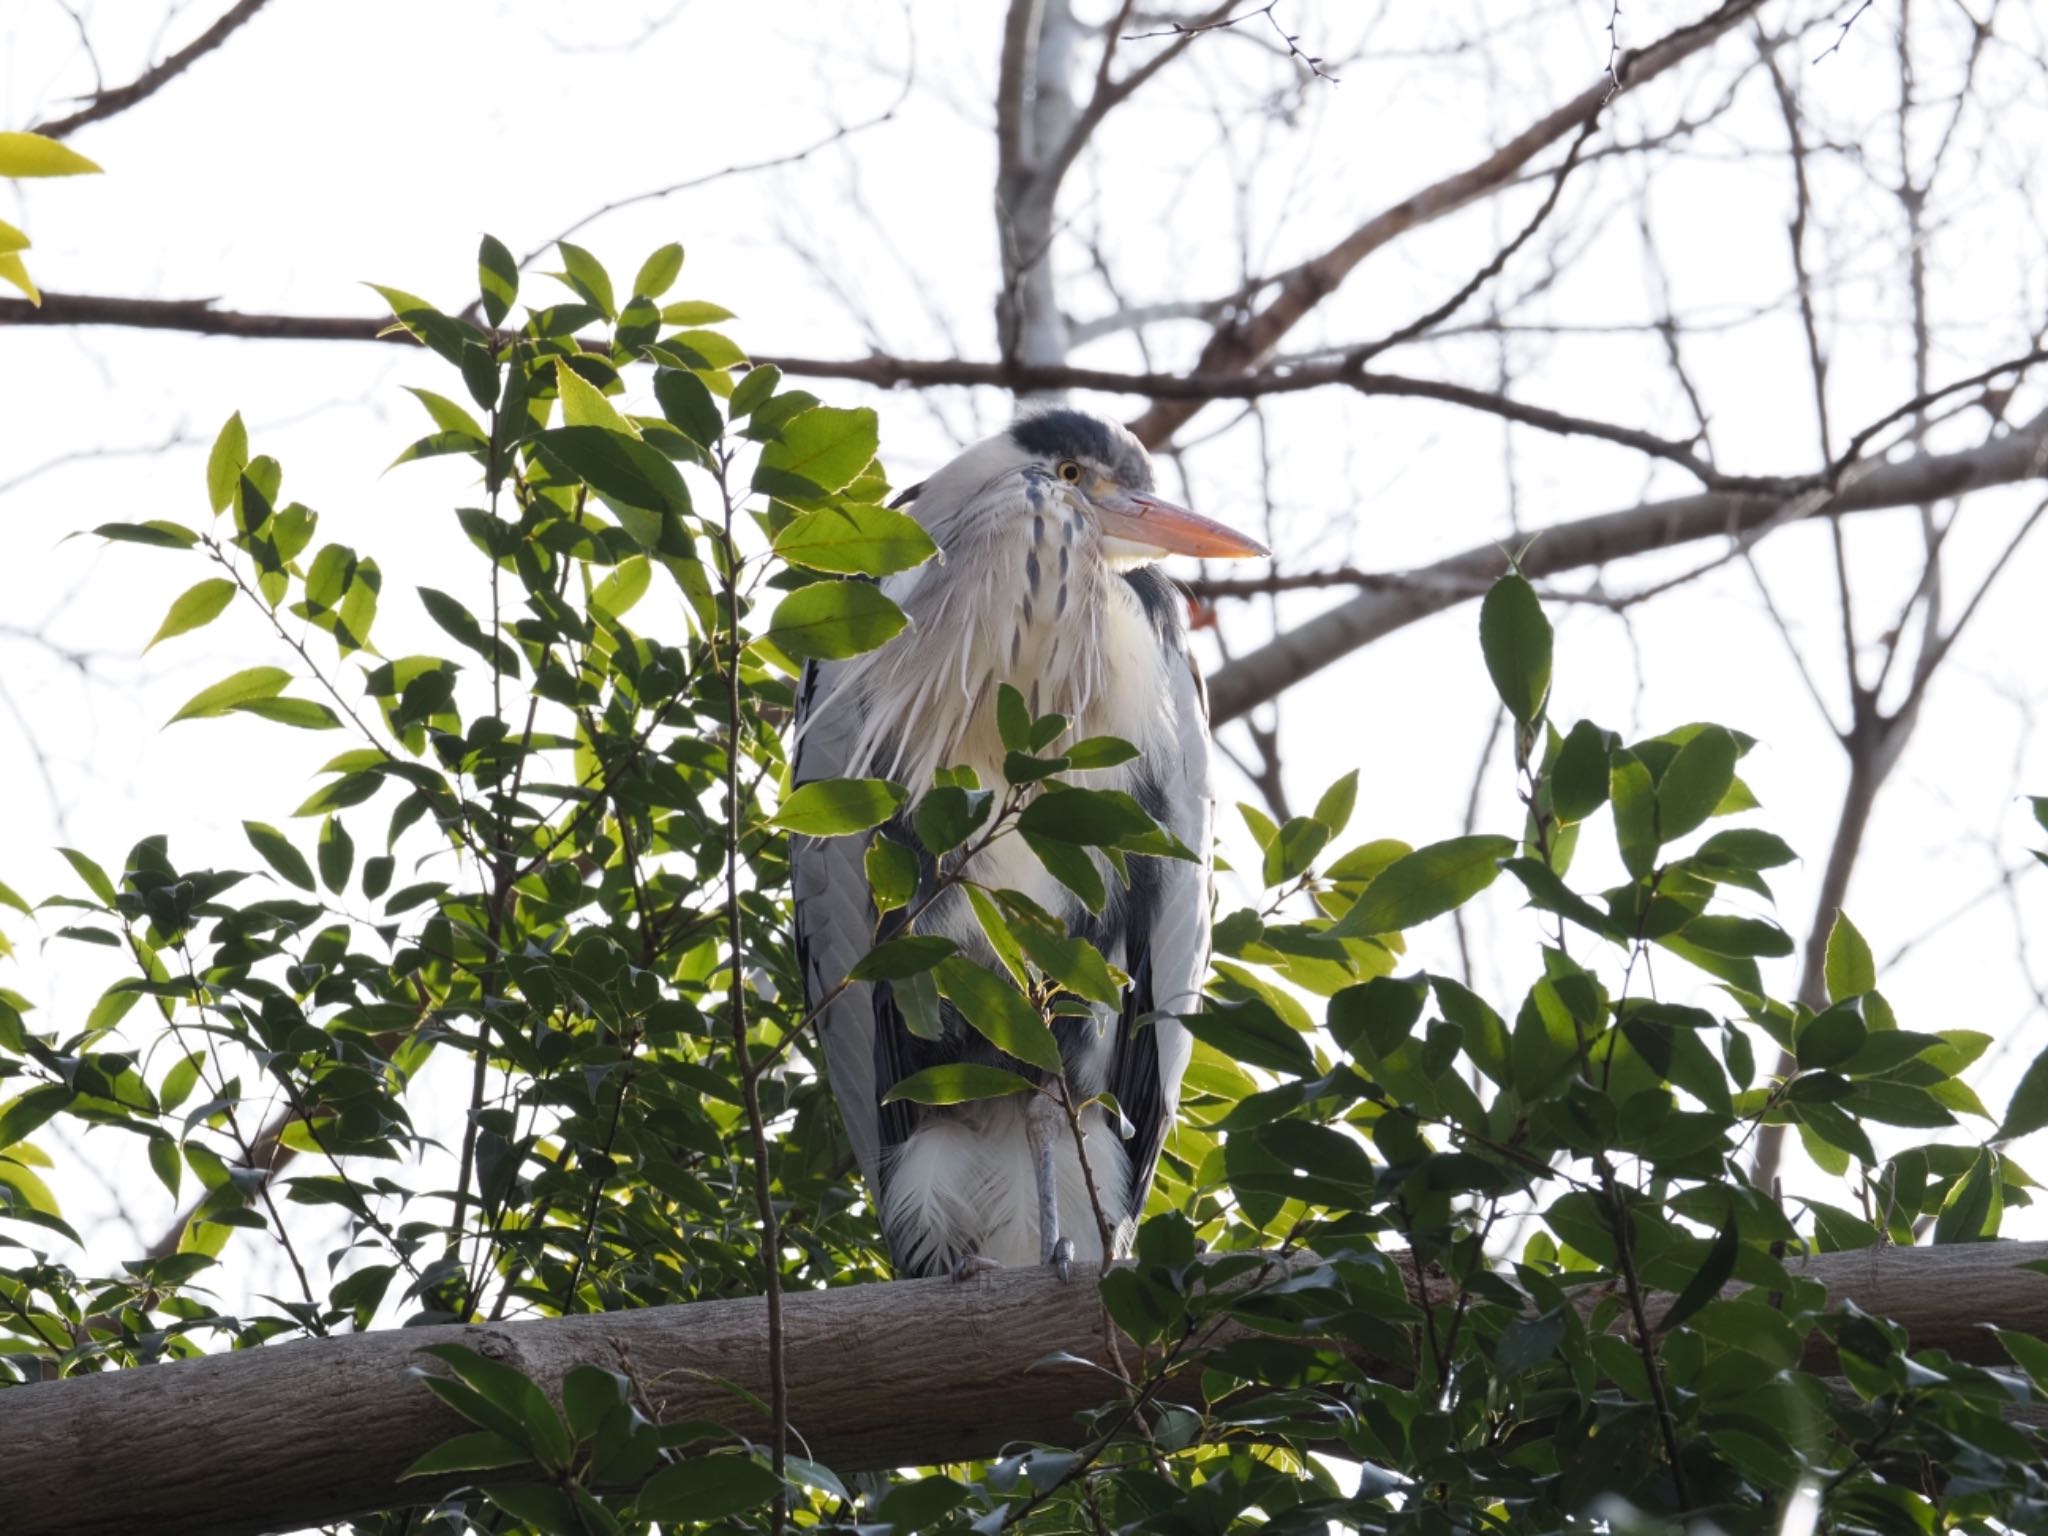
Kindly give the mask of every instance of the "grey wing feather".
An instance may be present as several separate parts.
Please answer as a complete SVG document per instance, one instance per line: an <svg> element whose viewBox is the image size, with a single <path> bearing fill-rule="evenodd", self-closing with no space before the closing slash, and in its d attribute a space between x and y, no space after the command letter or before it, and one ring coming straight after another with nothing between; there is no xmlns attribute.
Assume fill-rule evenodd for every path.
<svg viewBox="0 0 2048 1536"><path fill-rule="evenodd" d="M852 836L827 839L791 838L795 941L807 1012L833 991L871 946L875 915L863 861L870 837ZM874 1015L870 984L853 982L831 1002L817 1020L828 1076L857 1160L871 1191L879 1191L880 1145L874 1058ZM846 776L862 716L849 699L834 699L834 688L844 679L844 667L815 661L806 668L799 694L792 783Z"/></svg>
<svg viewBox="0 0 2048 1536"><path fill-rule="evenodd" d="M1145 952L1127 957L1132 976L1110 1088L1133 1125L1129 1214L1133 1224L1140 1213L1177 1106L1181 1082L1192 1051L1192 1037L1176 1017L1163 1016L1133 1034L1136 1019L1149 1010L1173 1016L1198 1010L1209 961L1212 810L1206 692L1190 657L1179 656L1170 690L1174 708L1172 745L1160 753L1164 822L1197 856L1196 863L1167 859L1147 860L1157 872L1142 919L1134 921L1132 938Z"/></svg>

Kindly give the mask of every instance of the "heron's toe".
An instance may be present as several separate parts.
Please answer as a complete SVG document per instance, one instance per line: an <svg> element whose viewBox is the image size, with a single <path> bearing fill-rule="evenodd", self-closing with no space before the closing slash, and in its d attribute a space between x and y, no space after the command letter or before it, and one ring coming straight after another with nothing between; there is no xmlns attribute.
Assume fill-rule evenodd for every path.
<svg viewBox="0 0 2048 1536"><path fill-rule="evenodd" d="M1075 1257L1075 1248L1071 1239L1062 1238L1054 1246L1051 1261L1063 1282L1071 1283L1073 1265Z"/></svg>
<svg viewBox="0 0 2048 1536"><path fill-rule="evenodd" d="M957 1283L965 1282L981 1274L999 1270L1002 1266L996 1261L978 1254L971 1253L962 1256L953 1267L951 1277Z"/></svg>

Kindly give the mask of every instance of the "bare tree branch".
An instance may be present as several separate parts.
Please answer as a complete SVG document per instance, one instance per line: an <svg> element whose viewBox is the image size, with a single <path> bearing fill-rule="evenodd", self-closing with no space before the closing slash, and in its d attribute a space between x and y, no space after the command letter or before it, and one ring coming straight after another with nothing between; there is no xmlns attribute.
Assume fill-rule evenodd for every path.
<svg viewBox="0 0 2048 1536"><path fill-rule="evenodd" d="M1366 221L1335 245L1276 278L1277 291L1261 310L1241 323L1220 329L1203 349L1193 373L1211 375L1258 367L1271 356L1282 338L1347 277L1368 255L1414 228L1443 217L1502 187L1539 152L1600 115L1615 90L1605 71L1598 81L1470 167L1435 183ZM1630 89L1646 83L1707 46L1757 8L1762 0L1728 0L1704 19L1675 31L1648 48L1623 55L1617 70ZM1161 399L1131 426L1141 440L1153 446L1165 440L1194 414L1200 403L1186 399Z"/></svg>
<svg viewBox="0 0 2048 1536"><path fill-rule="evenodd" d="M239 0L221 17L189 43L123 86L96 92L86 105L65 116L35 125L34 131L49 138L64 139L80 127L115 116L154 94L204 56L218 48L267 4L269 0Z"/></svg>
<svg viewBox="0 0 2048 1536"><path fill-rule="evenodd" d="M1209 681L1211 717L1218 725L1238 716L1349 653L1410 624L1465 601L1506 569L1506 556L1498 546L1486 543L1410 572L1401 586L1363 592L1219 670ZM1708 538L1736 537L1787 517L1783 500L1753 494L1708 492L1576 520L1544 529L1519 562L1524 573L1539 578ZM1794 509L1798 517L1828 516L1912 506L1990 486L2040 478L2048 473L2048 414L2011 433L1972 450L1860 466L1843 476L1836 490L1810 492Z"/></svg>

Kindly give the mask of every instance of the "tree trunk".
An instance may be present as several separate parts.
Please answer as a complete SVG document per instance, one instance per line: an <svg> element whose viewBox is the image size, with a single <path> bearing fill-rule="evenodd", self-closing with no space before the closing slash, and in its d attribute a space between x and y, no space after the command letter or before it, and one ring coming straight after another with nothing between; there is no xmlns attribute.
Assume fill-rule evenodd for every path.
<svg viewBox="0 0 2048 1536"><path fill-rule="evenodd" d="M625 1372L664 1422L710 1418L757 1439L768 1427L752 1405L766 1394L764 1307L758 1298L485 1326L399 1329L292 1343L18 1388L0 1394L0 1527L15 1536L272 1532L341 1519L351 1513L429 1500L468 1479L397 1480L425 1450L471 1427L406 1375L409 1368L444 1369L418 1351L427 1344L460 1343L528 1373L554 1396L565 1373L582 1363ZM1090 1276L1063 1285L1048 1269L1015 1268L961 1283L927 1279L790 1294L785 1300L792 1441L841 1474L988 1456L1018 1441L1076 1442L1075 1414L1113 1398L1105 1320ZM1907 1326L1915 1344L1983 1362L2003 1358L1983 1323L2048 1334L2048 1277L2016 1266L2048 1257L2048 1243L1989 1243L1931 1249L1877 1249L1813 1257L1803 1267L1835 1296ZM1808 1368L1826 1370L1832 1357L1816 1335ZM1197 1390L1197 1370L1179 1374L1180 1391ZM1212 1344L1237 1336L1227 1323Z"/></svg>

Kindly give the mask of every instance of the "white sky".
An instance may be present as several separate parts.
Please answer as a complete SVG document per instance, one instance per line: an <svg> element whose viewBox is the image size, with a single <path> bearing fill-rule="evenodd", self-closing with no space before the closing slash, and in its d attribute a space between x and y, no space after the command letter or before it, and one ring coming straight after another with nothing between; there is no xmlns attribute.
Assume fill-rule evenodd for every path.
<svg viewBox="0 0 2048 1536"><path fill-rule="evenodd" d="M807 145L896 101L915 39L915 85L893 118L799 164L616 212L577 235L624 277L669 238L690 249L676 297L712 298L740 312L735 337L760 353L993 356L990 96L998 6L818 1L767 5L276 0L228 46L147 104L73 138L108 174L0 193L46 289L142 296L211 296L247 311L374 314L369 279L460 307L472 294L476 237L488 229L521 254L609 200ZM10 557L0 568L0 877L32 899L72 885L52 847L69 835L112 866L141 834L169 830L177 860L250 866L241 818L282 822L336 739L232 720L158 728L192 691L277 649L243 617L136 658L172 595L202 575L197 560L63 536L108 520L204 519L204 449L233 409L333 537L379 557L387 576L378 640L389 654L441 643L406 591L473 578L451 513L470 493L448 463L379 471L428 425L400 384L457 392L437 360L392 347L210 340L145 332L0 329L0 505ZM1219 116L1271 72L1245 40L1208 39L1115 119L1069 187L1067 209L1133 299L1209 294L1237 283L1242 214L1255 270L1296 259L1577 91L1606 64L1606 4L1470 4L1394 7L1371 52L1307 95L1298 126ZM2004 1042L1974 1081L1995 1113L2048 1029L2015 947L2048 914L2023 792L2048 792L2048 753L2031 724L2048 693L2039 605L2048 554L2023 547L1955 654L1873 823L1848 906L1887 968L1882 983L1907 1028L1981 1027ZM1515 433L1520 500L1509 515L1499 426L1434 406L1318 394L1274 409L1273 540L1291 570L1344 562L1391 570L1522 529L1687 490L1685 477L1613 448ZM1556 715L1644 733L1710 717L1762 738L1743 773L1807 863L1780 873L1780 918L1803 939L1844 766L1739 563L1634 613L1630 627L1586 607L1560 611ZM1818 463L1804 355L1790 317L1745 318L1788 291L1781 129L1767 85L1755 79L1696 160L1662 167L1646 198L1680 311L1722 325L1688 343L1724 470L1799 473ZM1288 695L1282 714L1289 787L1300 807L1346 767L1364 770L1351 834L1429 841L1456 833L1492 708L1469 606L1377 644ZM2040 185L2038 80L2008 58L1986 74L2001 120L1936 198L1937 382L2024 350L2045 303L2039 236L2021 194ZM1909 397L1894 207L1843 155L1815 162L1837 438ZM1374 257L1290 347L1378 334L1450 293L1534 207L1526 189L1504 211L1480 207ZM1608 165L1581 174L1553 226L1576 262L1524 317L1593 326L1652 314L1628 176ZM1653 338L1517 336L1519 396L1680 436L1690 425ZM1803 102L1885 174L1896 5L1877 5L1830 61L1797 71ZM0 4L0 127L24 127L93 83L70 19L50 0ZM892 478L906 485L1008 413L999 397L880 395L826 383L816 393L878 406ZM1839 717L1844 685L1823 529L1774 536L1761 562ZM1849 529L1863 632L1873 637L1919 573L1911 513L1856 518ZM163 0L81 4L110 83L198 31L217 7L186 6L159 39ZM1259 527L1257 439L1241 429L1189 454L1190 498L1211 514ZM0 981L75 1019L104 982L75 945L48 947L10 916L19 953ZM1979 494L1950 542L1951 611L2035 501L2028 487ZM1481 989L1512 1002L1531 976L1536 931L1503 888L1474 930ZM1620 104L1631 134L1713 103L1743 42ZM1492 385L1490 340L1390 353L1389 369ZM1300 2L1286 23L1318 52L1341 55L1375 6ZM1644 0L1623 12L1623 41L1648 41L1703 8ZM120 1195L147 1236L170 1214L169 1197L143 1172ZM1497 758L1482 793L1480 826L1515 830L1507 766ZM91 684L7 627L95 653ZM1107 302L1073 247L1060 254L1079 313ZM1415 935L1414 953L1437 969L1456 966L1448 922ZM1432 52L1479 17L1499 44L1486 56ZM1701 549L1610 578L1615 591L1688 567ZM1161 361L1190 359L1198 330L1156 331ZM1520 293L1544 270L1539 240L1501 289ZM1134 348L1113 340L1076 360L1134 366ZM1968 447L1986 428L1973 414L1940 441ZM1289 623L1334 600L1312 593L1283 605ZM1249 649L1262 621L1234 614L1233 645ZM1589 838L1581 884L1613 863ZM1681 995L1693 984L1672 961L1659 978ZM83 1190L81 1217L112 1215Z"/></svg>

